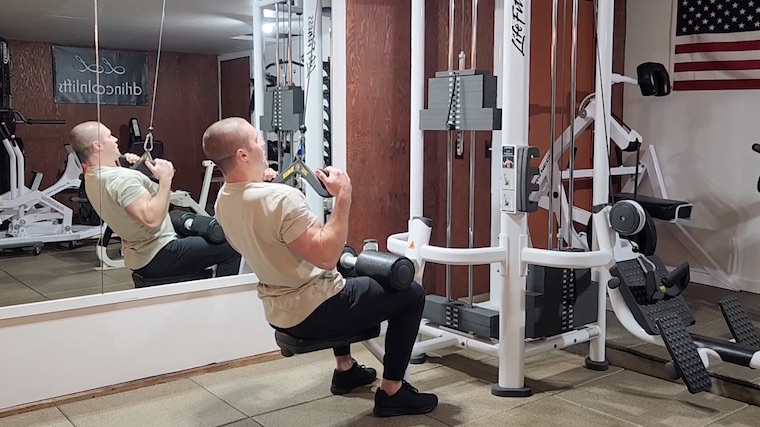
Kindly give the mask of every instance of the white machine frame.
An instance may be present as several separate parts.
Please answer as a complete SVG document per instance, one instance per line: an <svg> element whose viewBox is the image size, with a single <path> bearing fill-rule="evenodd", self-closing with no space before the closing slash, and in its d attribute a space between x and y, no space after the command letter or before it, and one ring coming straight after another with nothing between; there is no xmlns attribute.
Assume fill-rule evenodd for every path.
<svg viewBox="0 0 760 427"><path fill-rule="evenodd" d="M452 346L467 348L498 358L498 380L493 394L502 395L526 396L532 394L524 386L524 361L526 357L586 342L590 342L589 361L601 365L605 363L606 320L605 285L611 276L608 268L614 263L613 240L607 221L608 207L599 210L594 216L596 249L585 252L563 252L529 247L530 243L527 214L515 211L516 202L514 190L510 194L508 182L514 182L514 169L503 167L501 150L527 146L530 63L531 1L525 0L507 8L502 0L496 2L494 32L495 47L494 62L495 74L498 78L498 101L502 109L502 130L494 133L494 152L492 164L492 187L508 190L493 191L492 222L496 222L497 237L490 247L460 249L430 246L431 225L424 219L422 210L424 157L423 133L419 128L419 111L424 107L425 79L424 62L425 0L412 0L412 33L410 187L410 218L408 231L389 236L387 240L388 251L411 258L416 264L416 280L421 284L426 261L447 265L492 265L490 300L476 305L499 311L499 340L487 340L435 325L424 319L420 327L420 334L432 338L417 342L413 351L414 355ZM596 323L549 338L525 341L525 306L527 264L577 269L592 268L595 282L600 283ZM602 1L598 31L602 62L597 65L596 92L611 93L612 5ZM594 142L594 183L594 205L606 205L609 184L605 178L608 164L607 134L596 131ZM610 114L595 113L597 122L609 121ZM378 356L382 356L371 342L367 346ZM609 98L605 109L609 111Z"/></svg>
<svg viewBox="0 0 760 427"><path fill-rule="evenodd" d="M303 41L304 57L303 89L306 103L305 108L305 148L305 163L313 170L324 168L323 123L324 116L323 85L323 50L324 44L322 27L323 23L322 0L297 0L292 10L301 9L302 28L307 29L307 33L314 35ZM253 11L253 53L254 103L256 108L253 114L253 124L257 129L261 129L261 119L264 113L264 94L266 90L264 75L264 36L262 31L263 9L273 10L275 4L283 4L287 0L254 0ZM310 185L304 185L308 205L313 212L321 216L325 214L326 202Z"/></svg>
<svg viewBox="0 0 760 427"><path fill-rule="evenodd" d="M704 272L691 270L692 281L703 284L735 290L739 290L738 284L718 263L679 221L676 214L676 219L670 222L674 236L700 264L705 270ZM584 232L578 232L574 226L567 228L571 219L568 195L560 181L568 182L572 176L568 170L562 171L560 179L559 159L553 166L555 190L559 195L559 203L551 205L553 215L559 224L565 225L558 230L558 234L572 240L572 247L589 249ZM596 116L597 101L592 93L582 103L573 125L567 127L564 131L554 142L554 151L556 158L561 159L563 154L569 149L573 131L576 139L590 127ZM665 199L669 198L654 145L650 144L641 150L638 172L639 190L646 177L653 197ZM643 138L639 133L614 117L610 121L610 139L623 150L633 143L643 143ZM549 197L551 184L549 168L550 153L546 152L539 167L540 172L539 181L540 207L546 210L550 209ZM617 166L610 169L611 176L627 177L621 191L632 193L636 184L636 165L632 166ZM585 227L588 223L591 212L573 205L572 221ZM593 169L580 169L574 171L572 177L578 180L593 178ZM629 77L612 73L612 82L638 85L637 81Z"/></svg>
<svg viewBox="0 0 760 427"><path fill-rule="evenodd" d="M11 221L6 235L0 237L0 248L33 247L33 254L40 255L44 243L61 242L72 242L95 238L100 234L100 227L73 225L73 210L53 198L64 190L79 188L81 184L82 164L69 144L64 146L68 154L65 171L56 183L43 190L39 190L42 174L36 173L31 187L27 187L25 183L26 172L24 155L15 140L3 138L2 143L9 157L10 181L9 191L0 196L0 222Z"/></svg>
<svg viewBox="0 0 760 427"><path fill-rule="evenodd" d="M642 342L665 346L661 336L648 334L636 320L618 288L607 286L612 276L610 270L616 262L637 257L628 241L619 237L609 223L609 140L621 130L611 123L612 57L614 2L601 0L598 4L597 38L598 46L594 92L603 95L593 113L594 122L606 124L595 129L593 143L593 168L590 174L593 179L592 247L583 252L547 250L530 247L527 213L516 211L516 197L511 184L516 181L514 169L503 161L502 154L528 145L528 120L532 1L523 0L505 8L504 0L497 0L495 10L495 75L499 77L498 102L502 109L502 130L494 133L494 152L492 164L492 187L500 190L492 192L492 230L498 232L489 248L449 248L430 245L432 223L422 212L424 156L423 134L419 126L419 112L423 107L425 88L424 54L425 0L411 0L412 22L410 215L408 231L388 236L387 245L389 252L409 257L416 265L415 281L423 283L425 262L447 265L492 265L490 300L474 305L499 311L499 339L484 339L423 320L418 332L429 339L418 341L413 348L413 358L429 351L455 346L469 349L498 358L498 379L491 392L499 396L528 397L533 392L525 387L524 374L525 358L587 342L590 348L585 364L592 369L606 369L606 323L607 297L614 313L624 327ZM596 321L581 328L547 338L529 340L525 339L527 268L529 264L549 267L592 270L592 280L599 284ZM717 351L698 344L698 351L705 367L709 367L709 358L722 360ZM373 339L363 343L382 362L384 352ZM760 367L760 352L755 352L748 364L750 368Z"/></svg>

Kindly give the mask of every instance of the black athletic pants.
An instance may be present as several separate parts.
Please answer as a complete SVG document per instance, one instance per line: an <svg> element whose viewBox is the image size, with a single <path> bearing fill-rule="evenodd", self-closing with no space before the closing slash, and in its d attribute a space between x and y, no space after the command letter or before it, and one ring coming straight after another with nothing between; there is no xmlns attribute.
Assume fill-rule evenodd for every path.
<svg viewBox="0 0 760 427"><path fill-rule="evenodd" d="M182 275L194 272L200 272L209 267L216 265L216 277L235 275L239 273L241 255L232 248L227 242L217 245L210 244L200 236L190 236L176 239L164 246L147 265L134 271L144 277L161 277Z"/></svg>
<svg viewBox="0 0 760 427"><path fill-rule="evenodd" d="M421 285L415 282L407 289L396 291L386 291L380 284L370 277L346 277L347 282L343 290L323 303L306 319L298 325L282 330L291 335L307 339L325 339L357 333L388 319L388 326L385 338L385 350L383 378L393 381L401 381L409 363L412 349L417 337L425 303L425 293ZM350 347L333 348L335 356L350 355Z"/></svg>

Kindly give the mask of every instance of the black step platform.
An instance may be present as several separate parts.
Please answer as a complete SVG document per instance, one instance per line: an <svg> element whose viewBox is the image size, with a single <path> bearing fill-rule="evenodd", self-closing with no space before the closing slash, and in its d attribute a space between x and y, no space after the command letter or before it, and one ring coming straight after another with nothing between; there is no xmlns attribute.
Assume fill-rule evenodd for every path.
<svg viewBox="0 0 760 427"><path fill-rule="evenodd" d="M653 218L666 221L672 221L678 219L691 219L692 206L689 202L669 199L663 199L639 194L635 195L632 193L615 193L613 196L615 200L633 200L638 202Z"/></svg>
<svg viewBox="0 0 760 427"><path fill-rule="evenodd" d="M760 352L760 339L751 321L738 300L734 295L723 299L719 301L719 306L733 337L737 343L751 348Z"/></svg>
<svg viewBox="0 0 760 427"><path fill-rule="evenodd" d="M636 259L619 262L611 269L611 274L619 278L620 282L619 290L637 322L649 335L659 335L659 329L655 321L660 317L672 314L678 315L682 323L686 327L693 325L695 321L694 317L681 295L673 298L660 300L655 303L650 303L647 297L646 279L640 264ZM669 273L661 260L655 255L645 257L656 266L656 277L666 277Z"/></svg>
<svg viewBox="0 0 760 427"><path fill-rule="evenodd" d="M681 321L677 314L670 314L658 318L656 322L661 336L668 351L673 360L675 367L677 373L683 381L690 393L694 394L704 391L709 391L712 386L712 382L697 350L697 347Z"/></svg>

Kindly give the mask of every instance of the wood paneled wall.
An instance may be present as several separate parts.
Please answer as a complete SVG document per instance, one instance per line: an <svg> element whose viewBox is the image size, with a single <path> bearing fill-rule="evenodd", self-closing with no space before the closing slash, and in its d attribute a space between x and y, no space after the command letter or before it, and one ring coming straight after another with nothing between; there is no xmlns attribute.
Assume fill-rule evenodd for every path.
<svg viewBox="0 0 760 427"><path fill-rule="evenodd" d="M410 83L410 2L380 2L372 0L355 0L346 3L347 109L347 171L353 183L353 197L350 219L349 243L359 249L364 238L376 238L384 249L387 235L406 230L409 211L409 195Z"/></svg>
<svg viewBox="0 0 760 427"><path fill-rule="evenodd" d="M217 56L162 52L154 119L154 138L164 143L164 157L173 162L177 170L172 188L188 190L197 201L201 188L203 173L202 162L204 158L201 143L202 133L219 115L219 97ZM28 185L31 179L31 169L45 173L41 188L54 184L65 167L66 153L63 146L68 142L69 131L80 122L97 119L96 104L56 104L53 100L53 72L51 43L9 41L12 57L12 80L13 107L22 111L27 118L50 119L64 119L66 125L17 125L17 133L24 141L27 154ZM144 136L150 123L151 99L155 69L156 52L148 52L149 105L145 106L101 106L101 120L120 140L123 153L126 148L128 137L127 125L130 118L137 117ZM68 203L69 196L59 196L60 201Z"/></svg>
<svg viewBox="0 0 760 427"><path fill-rule="evenodd" d="M406 230L409 209L410 23L410 2L378 2L371 0L356 0L347 3L348 112L347 163L354 187L349 243L358 247L364 238L377 238L384 249L387 235ZM529 144L539 147L542 156L550 146L552 9L552 0L533 0L532 20ZM445 132L425 132L425 167L424 214L434 220L431 244L444 247L446 243L447 137ZM566 14L560 8L557 44L557 104L555 112L555 137L559 136L572 119L575 108L570 105L571 78L572 2L568 1ZM490 159L486 157L486 143L491 134L477 132L475 140L475 217L474 238L476 247L490 245ZM576 97L576 107L586 95L594 90L595 44L594 5L591 1L579 1ZM432 78L436 71L448 69L448 2L428 1L426 9L426 78ZM453 167L452 228L452 247L467 247L469 238L469 134L462 159L455 159ZM477 68L493 72L493 34L494 0L480 0L478 14ZM469 68L471 3L457 1L454 36L455 55L464 50ZM528 217L534 247L546 248L548 244L548 213L540 210ZM615 71L623 70L625 0L616 0ZM445 266L427 264L424 278L427 292L445 294ZM576 168L591 168L592 132L588 131L577 140ZM452 267L452 297L457 298L467 295L467 267ZM575 204L590 209L591 186L589 181L575 183ZM475 267L474 293L488 292L488 266ZM614 96L615 113L622 116L622 90L616 89ZM565 155L563 165L570 160Z"/></svg>

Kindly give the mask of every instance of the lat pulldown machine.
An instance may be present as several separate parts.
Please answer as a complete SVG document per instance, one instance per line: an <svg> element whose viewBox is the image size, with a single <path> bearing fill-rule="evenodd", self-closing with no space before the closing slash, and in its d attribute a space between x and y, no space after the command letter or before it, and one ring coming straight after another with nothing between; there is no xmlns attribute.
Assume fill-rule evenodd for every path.
<svg viewBox="0 0 760 427"><path fill-rule="evenodd" d="M615 314L625 328L642 341L666 347L673 360L665 366L672 378L682 378L691 393L710 389L711 384L707 369L710 357L752 368L760 367L760 339L735 297L719 302L735 342L700 336L686 331L695 321L682 295L691 278L687 262L669 272L656 256L636 253L630 240L620 237L646 221L645 209L635 200L610 201L609 150L611 116L613 1L594 1L597 45L595 87L598 106L594 111L592 240L589 248L538 249L531 246L526 214L537 211L539 168L532 165L539 149L528 145L528 117L530 70L531 0L496 1L495 17L496 71L499 98L495 103L488 96L489 73L472 70L453 69L450 38L449 69L430 80L427 109L423 109L425 0L412 0L411 148L410 218L408 231L387 237L388 250L413 262L415 280L421 284L427 261L447 265L493 264L490 301L474 304L451 301L448 285L446 298L429 294L419 333L431 338L414 344L412 362L424 360L425 352L457 345L498 358L498 378L491 391L496 396L527 397L533 393L524 383L524 358L588 341L587 369L606 370L608 366L605 351L607 294ZM452 248L429 245L433 220L422 215L423 165L423 130L463 131L486 128L501 134L493 136L498 155L493 157L495 206L494 219L499 225L494 246L479 248ZM326 341L298 339L279 332L274 335L285 356L361 342L382 362L384 351L373 339L383 334L382 324ZM575 92L575 78L579 0L573 0L573 72L571 93ZM553 52L556 56L557 9L559 0L553 0ZM449 179L455 140L449 137ZM449 0L450 29L453 25L454 0ZM550 146L549 164L555 164L554 151ZM477 16L477 0L473 0L473 15ZM556 89L555 72L552 87ZM551 111L555 111L555 95Z"/></svg>
<svg viewBox="0 0 760 427"><path fill-rule="evenodd" d="M639 253L625 236L644 227L648 212L636 198L610 199L609 141L615 134L611 114L611 88L616 79L611 71L614 4L610 1L595 2L596 60L593 156L593 207L588 224L593 231L588 248L572 244L553 251L550 232L550 250L532 248L527 223L527 214L536 210L543 183L541 169L531 164L539 149L527 145L530 62L531 0L497 1L495 41L501 45L503 62L494 65L500 82L501 128L496 120L481 124L501 133L493 139L502 143L493 163L498 207L498 243L493 247L457 249L437 247L429 244L433 220L422 215L422 134L413 127L411 154L411 194L409 231L388 237L388 249L415 261L415 279L421 283L426 262L455 265L496 264L492 274L491 301L475 304L451 301L448 280L446 298L429 295L420 333L433 339L417 342L412 354L420 360L426 351L455 345L498 357L498 382L492 386L492 393L500 396L528 396L532 392L524 386L524 357L589 341L590 345L585 366L597 370L607 370L605 351L607 294L617 319L638 339L666 347L673 360L665 366L671 378L681 378L692 394L712 387L707 369L710 358L753 368L760 367L760 338L735 297L726 298L719 303L735 342L701 336L686 331L695 321L682 295L691 278L688 262L669 271L655 255ZM412 1L412 88L421 88L412 92L412 124L422 130L471 130L476 117L492 104L485 96L487 76L464 92L466 73L449 70L431 79L428 91L428 110L422 109L423 86L414 84L424 78L423 32L424 28L424 0ZM575 106L578 0L573 0L571 104ZM655 207L673 205L677 219L688 213L686 204L658 200ZM553 1L553 55L556 63L557 0ZM643 74L662 84L662 69L655 65ZM547 163L558 173L553 136ZM556 70L553 72L551 111L555 111ZM574 159L570 157L570 207L572 202ZM365 344L382 360L382 351L371 340ZM575 131L571 128L570 149L574 153ZM449 180L451 176L451 138L449 144ZM461 118L452 124L447 113ZM453 113L441 107L445 99ZM448 126L438 125L443 117ZM448 79L446 86L437 82Z"/></svg>
<svg viewBox="0 0 760 427"><path fill-rule="evenodd" d="M276 147L272 161L276 163L280 174L273 182L291 184L305 193L310 207L314 212L327 217L330 211L329 201L330 195L312 171L322 168L325 164L324 94L323 79L322 0L256 0L254 4L254 107L253 124L258 129L276 134ZM264 8L274 12L275 64L276 74L273 85L265 85L267 80L264 76L264 43L262 25ZM293 60L294 16L300 17L300 22L295 24L302 29L301 44L304 49L303 64ZM303 68L303 88L293 81L293 67L295 63ZM285 52L282 56L282 39L286 39Z"/></svg>

